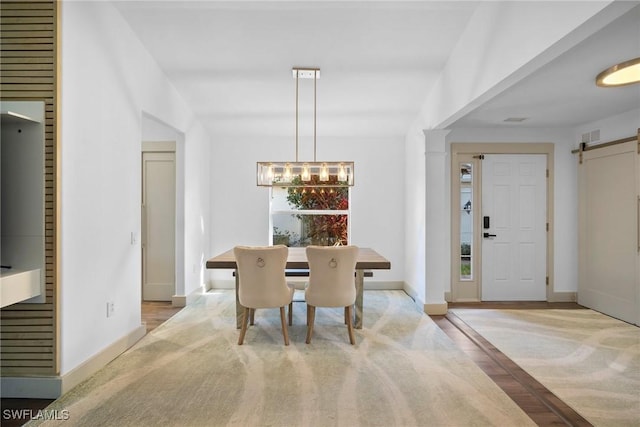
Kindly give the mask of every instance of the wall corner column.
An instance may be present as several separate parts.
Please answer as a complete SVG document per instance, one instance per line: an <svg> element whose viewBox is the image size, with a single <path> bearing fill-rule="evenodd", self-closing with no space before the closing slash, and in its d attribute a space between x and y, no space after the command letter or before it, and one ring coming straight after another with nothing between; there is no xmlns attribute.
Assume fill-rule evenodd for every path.
<svg viewBox="0 0 640 427"><path fill-rule="evenodd" d="M448 233L446 217L448 201L446 195L446 137L451 130L424 130L425 140L425 242L425 295L424 312L430 315L441 315L446 314L448 306L445 297L445 291L448 287L447 280L450 261L446 243Z"/></svg>

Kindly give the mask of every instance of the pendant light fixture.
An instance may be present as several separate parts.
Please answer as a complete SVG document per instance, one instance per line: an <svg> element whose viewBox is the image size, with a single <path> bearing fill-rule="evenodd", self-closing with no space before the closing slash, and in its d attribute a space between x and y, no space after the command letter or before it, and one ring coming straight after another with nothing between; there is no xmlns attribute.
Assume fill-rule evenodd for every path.
<svg viewBox="0 0 640 427"><path fill-rule="evenodd" d="M257 185L269 187L275 186L282 187L303 187L307 186L322 187L345 187L354 185L354 161L317 161L316 156L317 139L316 118L316 90L320 72L320 68L293 68L292 73L296 83L295 143L296 147L295 156L295 161L273 161L257 163ZM313 161L299 161L298 152L299 127L298 123L299 109L298 111L299 100L298 91L300 79L310 79L311 77L314 81L313 145Z"/></svg>

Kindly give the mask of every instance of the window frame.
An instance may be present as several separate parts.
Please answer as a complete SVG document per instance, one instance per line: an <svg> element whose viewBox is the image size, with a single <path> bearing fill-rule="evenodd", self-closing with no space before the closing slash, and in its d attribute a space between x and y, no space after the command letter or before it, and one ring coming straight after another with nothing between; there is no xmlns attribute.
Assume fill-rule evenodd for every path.
<svg viewBox="0 0 640 427"><path fill-rule="evenodd" d="M351 204L352 206L351 190L351 186L343 187L347 189L347 197L348 209L344 210L321 210L315 209L311 210L299 209L274 209L274 189L282 188L284 191L288 191L289 187L280 187L273 185L275 186L269 188L269 224L268 239L269 245L273 245L274 239L274 216L279 215L332 215L336 216L341 215L346 215L347 219L347 242L342 243L348 245L351 241ZM306 189L315 188L328 188L320 185L318 186L313 186L297 187Z"/></svg>

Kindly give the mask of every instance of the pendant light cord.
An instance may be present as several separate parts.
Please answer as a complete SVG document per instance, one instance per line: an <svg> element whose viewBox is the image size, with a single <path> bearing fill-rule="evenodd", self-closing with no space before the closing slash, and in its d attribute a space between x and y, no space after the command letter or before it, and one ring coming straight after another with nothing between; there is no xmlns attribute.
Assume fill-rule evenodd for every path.
<svg viewBox="0 0 640 427"><path fill-rule="evenodd" d="M295 113L296 117L295 128L295 134L296 150L295 159L297 163L298 161L298 134L299 130L298 125L299 127L298 120L298 108L299 96L298 92L299 70L296 70L296 89L295 94L296 100Z"/></svg>
<svg viewBox="0 0 640 427"><path fill-rule="evenodd" d="M316 85L317 79L317 70L314 70L314 162L316 162L316 111L317 109L316 104L317 104L316 100L316 96L317 92L316 89L317 83Z"/></svg>

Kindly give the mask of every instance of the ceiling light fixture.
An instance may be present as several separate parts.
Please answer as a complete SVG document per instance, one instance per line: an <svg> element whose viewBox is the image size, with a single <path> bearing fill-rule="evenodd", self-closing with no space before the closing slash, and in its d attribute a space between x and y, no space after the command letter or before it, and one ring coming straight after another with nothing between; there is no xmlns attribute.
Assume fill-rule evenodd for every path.
<svg viewBox="0 0 640 427"><path fill-rule="evenodd" d="M613 87L629 85L640 82L640 58L637 58L617 64L601 72L596 78L596 85L602 87Z"/></svg>
<svg viewBox="0 0 640 427"><path fill-rule="evenodd" d="M332 161L318 162L316 158L316 136L317 132L316 125L316 90L320 72L320 68L292 68L292 74L296 81L296 118L295 135L296 153L294 162L257 162L257 185L269 187L275 186L282 187L303 187L308 186L341 187L354 186L354 161ZM313 161L299 162L298 153L299 128L298 124L299 79L314 79L314 106L313 121L314 125L313 136Z"/></svg>

